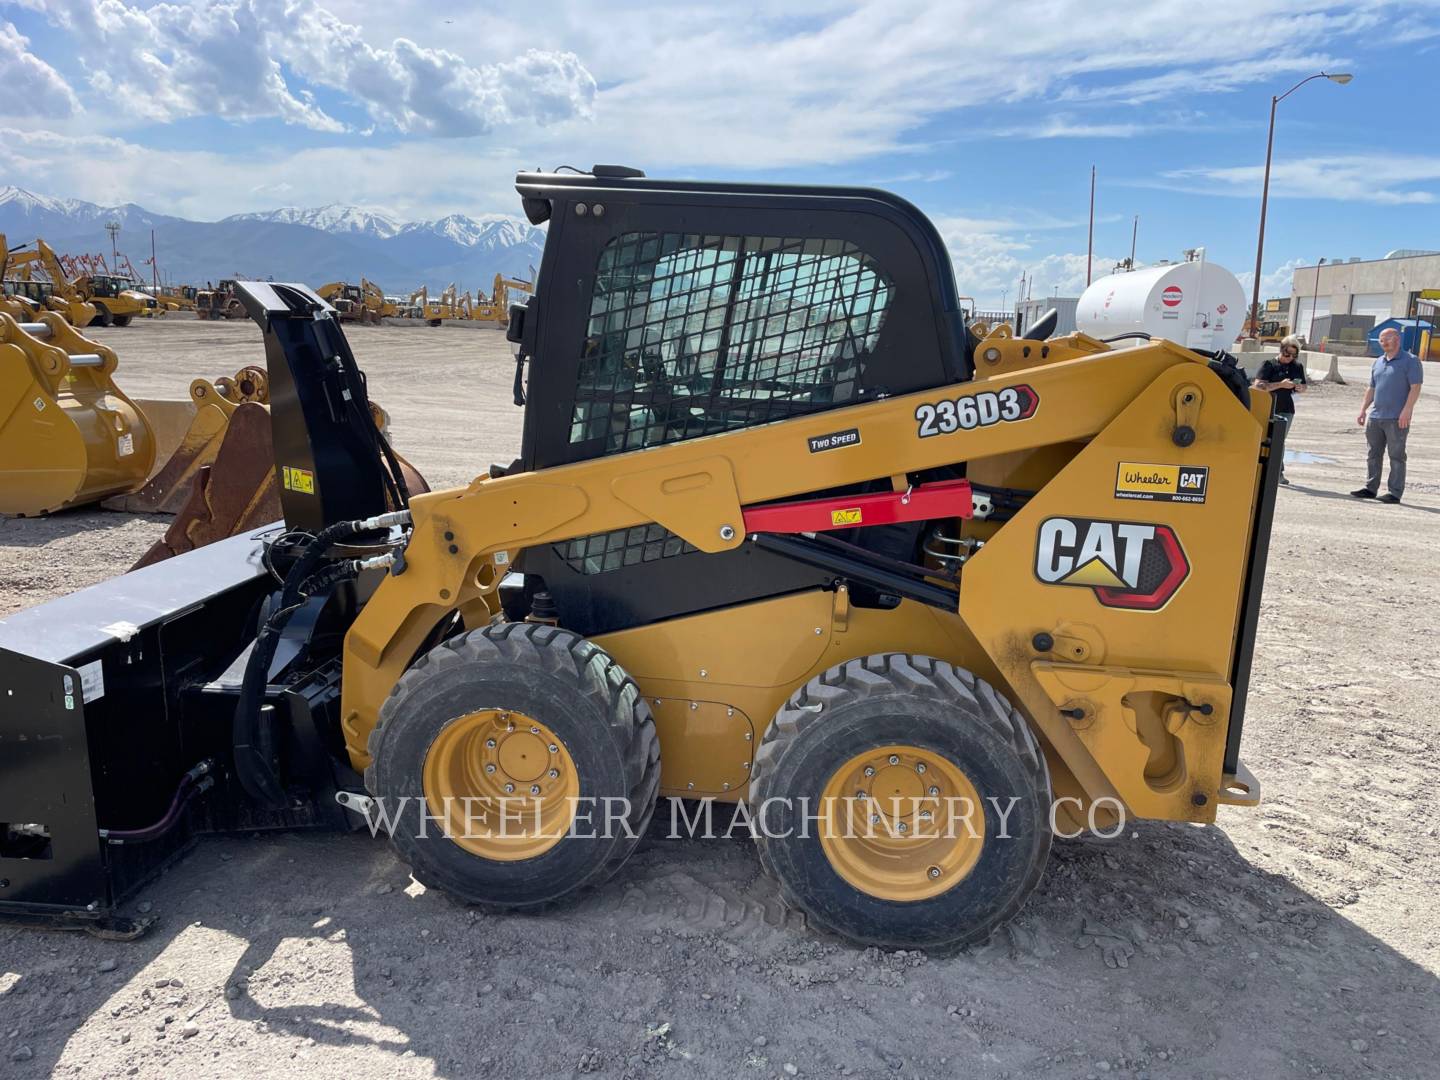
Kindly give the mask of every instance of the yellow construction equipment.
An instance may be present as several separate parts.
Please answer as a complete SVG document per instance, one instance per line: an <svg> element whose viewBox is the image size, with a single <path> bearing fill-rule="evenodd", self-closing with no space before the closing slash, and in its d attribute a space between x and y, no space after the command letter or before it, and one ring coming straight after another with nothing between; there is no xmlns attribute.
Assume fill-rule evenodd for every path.
<svg viewBox="0 0 1440 1080"><path fill-rule="evenodd" d="M225 788L177 826L146 831L150 867L189 842L192 829L245 830L297 821L382 829L418 881L469 903L532 912L608 882L647 834L658 796L731 802L779 896L823 929L885 948L950 948L982 939L1017 914L1044 874L1053 838L1141 819L1212 824L1219 806L1255 806L1260 788L1239 757L1286 426L1229 354L1152 338L1128 349L1079 333L1052 339L1054 311L1017 338L1008 327L966 328L942 235L909 201L872 189L648 180L638 169L597 165L591 173L520 174L516 185L531 224L549 223L537 296L511 324L525 428L516 459L454 489L413 496L387 442L366 417L367 383L336 319L303 285L245 282L246 306L266 334L273 438L285 527L184 554L157 576L62 599L0 624L0 679L48 701L99 662L108 693L81 713L35 705L29 731L90 732L88 770L57 754L0 754L0 782L36 790L11 802L10 821L43 821L57 801L103 809L62 836L119 903L134 880L111 867L95 832L157 823L213 772ZM69 888L76 864L35 862L12 909L52 899L72 921L115 910ZM140 637L113 644L101 631L120 617L141 624ZM62 654L36 647L61 625L77 644Z"/></svg>
<svg viewBox="0 0 1440 1080"><path fill-rule="evenodd" d="M112 378L118 362L114 351L82 336L56 312L44 312L36 322L22 324L7 315L0 315L0 504L0 513L28 516L43 514L132 490L143 484L153 465L156 451L152 430L137 406L117 388Z"/></svg>
<svg viewBox="0 0 1440 1080"><path fill-rule="evenodd" d="M236 281L232 279L224 279L218 285L196 290L195 307L197 318L202 320L237 319L247 317L244 308L236 293Z"/></svg>
<svg viewBox="0 0 1440 1080"><path fill-rule="evenodd" d="M74 281L74 286L83 297L96 307L95 323L101 326L127 327L135 317L153 317L158 307L156 298L144 291L136 281L113 274L98 273L82 275Z"/></svg>
<svg viewBox="0 0 1440 1080"><path fill-rule="evenodd" d="M159 309L166 311L195 311L197 290L194 286L178 285L180 286L163 286L154 294Z"/></svg>
<svg viewBox="0 0 1440 1080"><path fill-rule="evenodd" d="M477 321L490 322L502 328L507 327L509 323L510 289L526 293L534 293L534 283L526 280L507 278L497 272L492 285L492 289L488 296L484 292L479 292L471 308L471 318Z"/></svg>
<svg viewBox="0 0 1440 1080"><path fill-rule="evenodd" d="M98 309L87 301L66 275L53 250L41 239L35 240L33 250L7 249L5 237L0 234L0 277L14 276L15 291L26 295L34 302L35 310L50 310L58 313L74 326L85 328L97 317ZM40 277L34 273L38 268Z"/></svg>
<svg viewBox="0 0 1440 1080"><path fill-rule="evenodd" d="M361 284L357 286L342 282L332 282L317 288L317 294L331 303L342 321L378 325L384 317L392 317L398 314L397 305L386 299L382 291L375 285L362 277Z"/></svg>

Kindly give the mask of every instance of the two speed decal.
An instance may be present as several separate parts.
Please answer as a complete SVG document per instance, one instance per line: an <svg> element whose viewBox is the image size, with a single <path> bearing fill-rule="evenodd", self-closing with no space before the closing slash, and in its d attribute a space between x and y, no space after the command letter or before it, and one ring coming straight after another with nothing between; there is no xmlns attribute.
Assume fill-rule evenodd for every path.
<svg viewBox="0 0 1440 1080"><path fill-rule="evenodd" d="M1025 420L1034 415L1039 403L1038 393L1028 385L1022 384L997 391L983 391L933 403L924 403L918 406L915 413L919 437L923 438L971 430L1000 423Z"/></svg>

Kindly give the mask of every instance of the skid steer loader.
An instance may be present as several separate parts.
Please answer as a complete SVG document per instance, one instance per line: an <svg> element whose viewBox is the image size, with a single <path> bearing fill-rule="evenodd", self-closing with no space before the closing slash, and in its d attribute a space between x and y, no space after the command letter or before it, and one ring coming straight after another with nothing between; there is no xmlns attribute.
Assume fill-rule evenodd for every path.
<svg viewBox="0 0 1440 1080"><path fill-rule="evenodd" d="M1238 754L1284 430L1230 358L1156 340L1123 350L1086 336L1015 338L1003 325L978 338L962 324L949 258L933 225L908 202L875 190L652 181L633 168L596 166L591 174L520 174L516 183L530 221L548 226L539 290L510 320L525 427L519 456L460 488L411 497L392 451L365 414L366 386L334 315L304 286L242 282L243 303L264 332L283 523L228 539L0 621L0 913L114 933L139 931L118 905L203 831L317 826L383 829L418 880L468 903L536 910L612 878L644 835L658 795L739 802L778 890L816 926L883 946L943 947L980 939L1018 910L1043 873L1053 833L1130 817L1211 823L1219 805L1259 801Z"/></svg>

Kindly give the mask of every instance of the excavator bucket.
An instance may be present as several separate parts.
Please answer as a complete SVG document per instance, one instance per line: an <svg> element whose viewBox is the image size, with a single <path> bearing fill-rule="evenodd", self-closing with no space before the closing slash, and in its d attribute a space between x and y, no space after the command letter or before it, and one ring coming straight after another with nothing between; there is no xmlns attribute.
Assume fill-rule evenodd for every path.
<svg viewBox="0 0 1440 1080"><path fill-rule="evenodd" d="M175 508L176 516L163 538L155 543L130 569L135 570L266 524L282 517L268 407L255 400L235 402L226 396L230 408L211 457L190 459L199 465L182 482L183 502ZM265 372L259 368L238 373L233 383L218 381L219 392L233 394L265 385L246 378L247 372L263 380ZM421 475L408 462L396 454L408 491L413 495L430 490ZM388 426L388 415L374 402L369 403L373 421L383 433ZM168 464L155 479L166 475Z"/></svg>
<svg viewBox="0 0 1440 1080"><path fill-rule="evenodd" d="M167 532L131 568L138 569L278 519L282 514L275 472L269 412L262 404L247 402L236 406L226 417L217 448L209 463L199 465L179 489L186 496Z"/></svg>
<svg viewBox="0 0 1440 1080"><path fill-rule="evenodd" d="M33 517L138 489L152 470L156 452L154 435L145 415L112 381L117 362L115 352L82 336L57 313L44 312L33 322L22 323L0 313L0 481L0 513Z"/></svg>
<svg viewBox="0 0 1440 1080"><path fill-rule="evenodd" d="M228 432L233 414L245 403L268 403L268 383L264 369L247 366L232 377L215 380L197 379L192 382L188 400L140 399L138 404L155 429L161 467L138 492L106 500L106 509L143 513L178 513L190 501L200 471L215 462Z"/></svg>

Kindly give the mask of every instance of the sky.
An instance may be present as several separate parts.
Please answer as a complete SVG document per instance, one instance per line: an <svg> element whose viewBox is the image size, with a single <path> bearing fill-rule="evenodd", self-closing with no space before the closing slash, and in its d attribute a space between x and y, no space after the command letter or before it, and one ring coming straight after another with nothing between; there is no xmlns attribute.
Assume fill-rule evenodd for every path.
<svg viewBox="0 0 1440 1080"><path fill-rule="evenodd" d="M1033 295L1076 295L1085 287L1090 168L1097 170L1093 275L1128 255L1138 214L1137 262L1154 262L1199 245L1249 285L1254 265L1270 99L1316 71L1353 73L1348 86L1317 78L1278 105L1261 295L1288 295L1292 269L1321 258L1381 257L1394 248L1440 248L1440 2L1259 0L1105 3L1094 0L790 0L786 3L694 2L361 3L356 0L0 0L0 185L206 220L279 206L360 205L406 220L520 210L512 179L516 170L620 162L654 176L876 186L902 193L936 221L954 259L959 290L987 307L1015 301L1023 274Z"/></svg>

